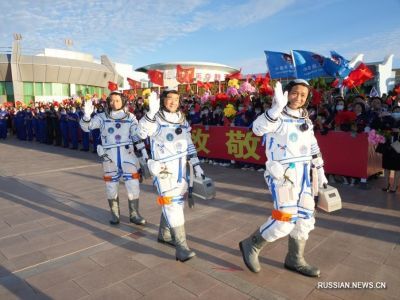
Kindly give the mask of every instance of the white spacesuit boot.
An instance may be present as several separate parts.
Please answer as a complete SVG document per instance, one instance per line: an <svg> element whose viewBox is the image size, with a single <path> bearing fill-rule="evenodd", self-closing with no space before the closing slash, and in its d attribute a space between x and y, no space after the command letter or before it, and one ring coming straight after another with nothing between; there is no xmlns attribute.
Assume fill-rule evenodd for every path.
<svg viewBox="0 0 400 300"><path fill-rule="evenodd" d="M163 213L161 213L159 229L158 236L158 242L167 244L173 246L175 246L175 244L172 238L171 231L166 221Z"/></svg>
<svg viewBox="0 0 400 300"><path fill-rule="evenodd" d="M129 210L129 216L130 222L135 224L138 225L143 225L147 222L146 221L139 213L139 199L135 199L131 200L128 200Z"/></svg>
<svg viewBox="0 0 400 300"><path fill-rule="evenodd" d="M171 230L172 235L174 238L176 250L176 260L178 260L182 262L184 262L192 258L196 255L194 251L190 250L187 244L186 239L186 235L184 225L177 227L172 227Z"/></svg>
<svg viewBox="0 0 400 300"><path fill-rule="evenodd" d="M306 240L295 239L289 235L288 253L285 259L285 265L284 263L285 268L295 271L303 275L311 277L320 277L320 270L316 267L310 265L305 261L304 256L304 252L306 244Z"/></svg>
<svg viewBox="0 0 400 300"><path fill-rule="evenodd" d="M240 250L244 261L249 270L256 273L260 272L261 268L260 266L258 257L260 252L267 243L267 242L262 236L258 228L254 233L244 240L239 243Z"/></svg>
<svg viewBox="0 0 400 300"><path fill-rule="evenodd" d="M115 199L108 199L108 201L111 213L111 220L108 222L111 223L109 224L116 225L120 223L120 212L119 203L119 199L118 197Z"/></svg>

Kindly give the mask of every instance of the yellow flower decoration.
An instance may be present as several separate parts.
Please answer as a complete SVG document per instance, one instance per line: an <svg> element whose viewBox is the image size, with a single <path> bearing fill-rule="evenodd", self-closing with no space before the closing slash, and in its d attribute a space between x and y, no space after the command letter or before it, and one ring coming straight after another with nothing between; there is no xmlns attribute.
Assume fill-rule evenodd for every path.
<svg viewBox="0 0 400 300"><path fill-rule="evenodd" d="M224 116L228 118L234 117L235 116L237 112L233 105L232 104L228 104L224 109Z"/></svg>
<svg viewBox="0 0 400 300"><path fill-rule="evenodd" d="M89 100L92 99L92 95L88 94L85 95L85 100Z"/></svg>
<svg viewBox="0 0 400 300"><path fill-rule="evenodd" d="M82 104L82 102L81 98L77 97L79 98L75 99L75 103L80 104Z"/></svg>
<svg viewBox="0 0 400 300"><path fill-rule="evenodd" d="M149 105L149 101L148 98L145 98L143 102L144 107L145 106L148 106Z"/></svg>
<svg viewBox="0 0 400 300"><path fill-rule="evenodd" d="M142 95L143 97L147 97L151 94L151 90L149 89L145 89L144 91L143 89Z"/></svg>
<svg viewBox="0 0 400 300"><path fill-rule="evenodd" d="M239 84L238 79L230 79L228 82L228 86L231 87L233 87L237 89L239 88Z"/></svg>

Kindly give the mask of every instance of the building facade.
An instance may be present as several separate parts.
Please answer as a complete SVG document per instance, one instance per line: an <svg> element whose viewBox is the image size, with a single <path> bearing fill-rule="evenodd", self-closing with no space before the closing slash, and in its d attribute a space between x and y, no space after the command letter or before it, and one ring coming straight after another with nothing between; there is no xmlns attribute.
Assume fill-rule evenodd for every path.
<svg viewBox="0 0 400 300"><path fill-rule="evenodd" d="M20 101L26 103L39 101L44 102L59 101L77 95L94 94L101 95L108 92L107 87L108 81L119 82L124 81L115 69L115 64L111 62L107 56L103 55L99 61L95 60L92 55L78 52L56 49L44 49L44 53L37 55L24 55L22 51L20 41L13 41L11 53L0 54L0 103L7 101Z"/></svg>

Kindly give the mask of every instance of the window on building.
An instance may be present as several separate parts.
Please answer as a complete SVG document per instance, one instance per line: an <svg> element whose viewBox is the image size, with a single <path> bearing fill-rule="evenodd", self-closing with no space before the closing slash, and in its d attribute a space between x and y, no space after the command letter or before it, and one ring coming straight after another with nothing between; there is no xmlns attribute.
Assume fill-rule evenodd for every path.
<svg viewBox="0 0 400 300"><path fill-rule="evenodd" d="M62 84L62 96L70 96L70 85L68 84Z"/></svg>
<svg viewBox="0 0 400 300"><path fill-rule="evenodd" d="M44 83L44 96L52 96L52 83Z"/></svg>
<svg viewBox="0 0 400 300"><path fill-rule="evenodd" d="M14 95L13 84L12 82L5 82L5 86L6 92L7 95L12 96Z"/></svg>
<svg viewBox="0 0 400 300"><path fill-rule="evenodd" d="M23 82L23 94L26 95L33 96L34 94L34 87L33 82Z"/></svg>
<svg viewBox="0 0 400 300"><path fill-rule="evenodd" d="M34 95L37 96L43 96L43 83L41 82L35 82L34 85Z"/></svg>
<svg viewBox="0 0 400 300"><path fill-rule="evenodd" d="M23 99L25 104L29 104L30 101L34 99L34 83L32 82L23 82Z"/></svg>
<svg viewBox="0 0 400 300"><path fill-rule="evenodd" d="M0 82L0 95L6 95L6 89L5 82Z"/></svg>
<svg viewBox="0 0 400 300"><path fill-rule="evenodd" d="M52 95L55 96L62 96L62 84L60 83L53 83L52 86Z"/></svg>

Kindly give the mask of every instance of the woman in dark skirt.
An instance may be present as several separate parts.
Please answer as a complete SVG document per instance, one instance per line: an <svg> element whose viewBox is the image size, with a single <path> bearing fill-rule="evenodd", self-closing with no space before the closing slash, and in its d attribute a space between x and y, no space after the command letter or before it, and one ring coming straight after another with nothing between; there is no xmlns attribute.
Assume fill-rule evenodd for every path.
<svg viewBox="0 0 400 300"><path fill-rule="evenodd" d="M390 137L386 137L386 141L385 144L380 144L377 148L377 152L382 153L382 167L384 170L385 177L385 181L386 185L382 190L386 192L396 193L399 185L400 175L400 154L392 146L393 142L400 141L400 106L397 106L392 109L392 113L388 115L381 116L374 121L372 127L376 129L387 130L391 130L391 133ZM392 170L395 172L393 184L391 187L390 183L390 173Z"/></svg>

